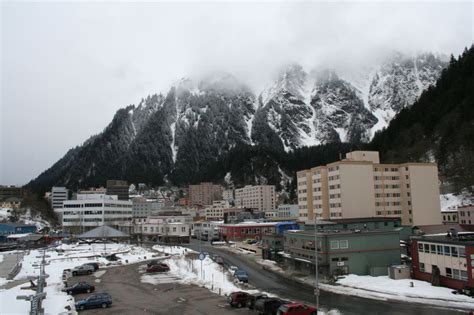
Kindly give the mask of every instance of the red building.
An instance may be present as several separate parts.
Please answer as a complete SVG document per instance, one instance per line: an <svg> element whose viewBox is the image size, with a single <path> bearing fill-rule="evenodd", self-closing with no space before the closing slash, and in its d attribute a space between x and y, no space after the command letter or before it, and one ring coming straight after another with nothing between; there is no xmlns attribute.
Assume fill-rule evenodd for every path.
<svg viewBox="0 0 474 315"><path fill-rule="evenodd" d="M474 233L463 233L458 235L454 234L455 235L427 236L412 238L411 253L412 251L412 274L413 278L430 282L439 279L440 285L455 289L474 289L473 267L474 255Z"/></svg>
<svg viewBox="0 0 474 315"><path fill-rule="evenodd" d="M218 226L219 230L220 238L225 240L232 241L241 241L247 239L256 239L260 240L264 234L270 234L275 233L277 222L271 223L241 222L243 223L231 224L222 224Z"/></svg>

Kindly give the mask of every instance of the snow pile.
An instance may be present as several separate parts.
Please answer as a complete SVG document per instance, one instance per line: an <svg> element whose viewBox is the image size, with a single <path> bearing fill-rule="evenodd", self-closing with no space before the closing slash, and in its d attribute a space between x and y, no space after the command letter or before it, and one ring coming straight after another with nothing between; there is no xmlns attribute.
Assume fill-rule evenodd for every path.
<svg viewBox="0 0 474 315"><path fill-rule="evenodd" d="M8 219L8 218L11 214L12 209L8 208L5 208L1 207L0 210L0 220L6 219L4 220Z"/></svg>
<svg viewBox="0 0 474 315"><path fill-rule="evenodd" d="M282 273L283 272L284 272L282 268L279 266L278 266L276 261L269 260L265 259L257 259L256 262L261 265L276 272Z"/></svg>
<svg viewBox="0 0 474 315"><path fill-rule="evenodd" d="M442 211L457 210L458 206L472 204L472 198L473 197L468 194L460 193L462 194L454 194L452 193L448 194L440 195L440 199L441 209Z"/></svg>
<svg viewBox="0 0 474 315"><path fill-rule="evenodd" d="M193 250L179 246L169 246L155 245L154 247L153 245L153 250L166 254L175 255L182 255L186 253L196 253Z"/></svg>
<svg viewBox="0 0 474 315"><path fill-rule="evenodd" d="M413 303L418 303L429 304L445 307L474 309L474 299L464 295L456 295L451 292L454 290L443 287L437 287L433 286L428 282L411 279L392 280L387 276L371 277L373 276L360 276L351 274L339 279L336 286L324 284L320 284L321 289L339 294L346 294L365 298L385 300L391 299ZM410 287L410 282L413 282L414 287Z"/></svg>
<svg viewBox="0 0 474 315"><path fill-rule="evenodd" d="M40 271L39 267L44 253L46 253L46 260L48 263L45 268L46 273L49 275L45 291L47 295L43 305L47 314L59 314L65 311L65 306L74 306L74 299L61 291L64 287L62 276L64 269L70 269L88 262L96 262L100 264L102 268L109 266L111 267L124 264L130 264L150 259L157 255L146 249L126 244L108 244L77 244L69 245L63 244L54 249L42 250L33 250L26 252L22 260L22 269L14 280L24 280L28 286L28 277L39 275ZM34 291L19 289L26 284L24 283L8 290L0 289L0 300L7 301L11 303L0 303L0 314L26 314L29 310L29 302L22 300L16 300L16 295L27 295L34 294ZM120 260L114 262L110 262L102 256L116 254Z"/></svg>

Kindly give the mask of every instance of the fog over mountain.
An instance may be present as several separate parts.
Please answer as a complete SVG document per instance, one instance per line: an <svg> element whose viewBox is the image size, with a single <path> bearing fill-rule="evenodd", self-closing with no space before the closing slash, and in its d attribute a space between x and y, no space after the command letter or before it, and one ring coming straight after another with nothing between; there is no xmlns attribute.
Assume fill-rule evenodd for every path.
<svg viewBox="0 0 474 315"><path fill-rule="evenodd" d="M185 102L168 110L161 118L152 114L160 102L166 102L171 87L180 82L184 92L186 85L180 78L192 78L192 82L210 82L211 86L201 86L178 99L192 98L195 105L200 98L196 91L213 89L210 75L217 72L231 74L235 82L213 90L238 89L239 115L231 108L220 117L207 117L214 125L224 123L226 115L242 118L233 130L235 139L247 139L253 143L266 141L244 126L259 125L285 149L289 149L298 133L298 145L323 143L330 140L370 139L375 129L383 127L404 104L412 102L426 86L435 80L437 66L431 67L434 57L459 53L472 43L472 7L470 3L401 3L395 4L361 3L209 3L122 3L118 4L66 3L26 3L2 2L1 159L0 184L23 184L59 160L67 150L81 143L107 126L118 109L141 102L146 110L134 116L134 126L125 124L124 134L134 134L147 127L145 117L167 120L178 117L198 120L196 112L187 111ZM168 147L171 160L179 160L179 150L174 152L168 141L178 146L186 129L176 119L174 123L175 132L162 139ZM328 111L333 100L331 93L341 98L337 100L343 111ZM129 156L150 138L130 143ZM396 84L403 84L403 94L391 94ZM285 128L270 129L271 124L280 123L285 119ZM396 108L386 102L387 97L398 98ZM348 120L347 107L358 113ZM389 81L393 74L403 77L402 81ZM292 93L281 94L281 86ZM283 104L294 104L291 112ZM385 63L386 58L394 58L395 62ZM157 98L148 100L146 96L155 94ZM418 67L425 69L420 77ZM285 83L287 77L295 78Z"/></svg>

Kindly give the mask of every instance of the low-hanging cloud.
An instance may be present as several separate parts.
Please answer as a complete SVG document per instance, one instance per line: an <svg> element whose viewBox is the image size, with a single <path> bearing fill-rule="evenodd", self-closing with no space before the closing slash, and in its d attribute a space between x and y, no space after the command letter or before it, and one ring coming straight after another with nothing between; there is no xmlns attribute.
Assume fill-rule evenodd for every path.
<svg viewBox="0 0 474 315"><path fill-rule="evenodd" d="M166 92L170 84L184 76L198 77L213 71L231 72L257 90L270 81L280 66L292 62L298 62L308 69L319 66L341 67L348 68L370 63L374 59L394 50L406 52L430 51L446 54L458 54L473 42L473 8L471 2L425 2L414 3L404 1L395 3L369 2L270 2L256 3L246 2L110 3L69 2L50 3L2 2L1 161L0 184L23 184L56 161L70 148L81 143L91 135L100 132L110 120L117 109L129 104L136 104L140 98L152 93Z"/></svg>

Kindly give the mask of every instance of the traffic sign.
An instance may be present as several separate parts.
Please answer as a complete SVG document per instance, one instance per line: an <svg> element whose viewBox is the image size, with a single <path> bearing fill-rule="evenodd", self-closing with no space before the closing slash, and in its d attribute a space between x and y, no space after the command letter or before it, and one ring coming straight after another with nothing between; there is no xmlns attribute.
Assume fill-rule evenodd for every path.
<svg viewBox="0 0 474 315"><path fill-rule="evenodd" d="M205 259L205 255L202 253L200 253L199 256L199 258L201 261Z"/></svg>

